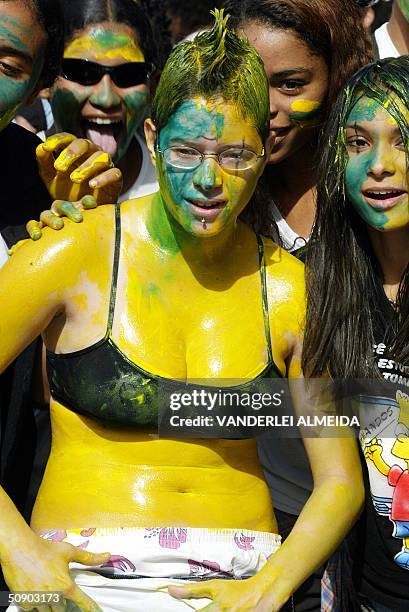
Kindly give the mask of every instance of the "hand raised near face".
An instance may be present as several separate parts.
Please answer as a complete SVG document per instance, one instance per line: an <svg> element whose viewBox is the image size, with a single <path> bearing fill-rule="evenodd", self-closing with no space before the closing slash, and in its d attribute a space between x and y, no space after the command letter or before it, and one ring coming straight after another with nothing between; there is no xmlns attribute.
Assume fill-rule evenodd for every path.
<svg viewBox="0 0 409 612"><path fill-rule="evenodd" d="M35 240L40 238L42 227L47 226L57 230L62 228L64 223L61 217L65 216L76 223L82 221L82 215L81 210L104 204L115 204L122 190L122 175L120 170L114 167L110 156L89 140L85 139L80 139L68 133L60 133L50 137L43 143L38 146L36 152L40 175L50 194L55 200L50 210L44 211L40 217L40 221L30 220L26 227L31 238Z"/></svg>

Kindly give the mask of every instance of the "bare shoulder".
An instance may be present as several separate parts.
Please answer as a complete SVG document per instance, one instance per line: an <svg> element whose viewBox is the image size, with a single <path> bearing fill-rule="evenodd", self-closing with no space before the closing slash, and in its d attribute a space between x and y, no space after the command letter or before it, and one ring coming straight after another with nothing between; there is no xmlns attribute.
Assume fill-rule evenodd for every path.
<svg viewBox="0 0 409 612"><path fill-rule="evenodd" d="M304 264L294 256L275 244L267 238L263 238L266 270L267 276L267 284L270 289L269 296L273 302L277 302L283 301L288 303L292 301L300 305L304 306L305 302L305 287Z"/></svg>
<svg viewBox="0 0 409 612"><path fill-rule="evenodd" d="M10 277L31 279L40 278L54 287L58 286L62 283L72 282L79 273L86 268L98 265L96 260L101 260L111 253L114 239L115 215L114 206L106 205L84 212L84 221L78 224L64 218L64 227L58 231L48 228L44 228L42 237L38 241L26 240L14 253L1 272L1 278L8 282Z"/></svg>

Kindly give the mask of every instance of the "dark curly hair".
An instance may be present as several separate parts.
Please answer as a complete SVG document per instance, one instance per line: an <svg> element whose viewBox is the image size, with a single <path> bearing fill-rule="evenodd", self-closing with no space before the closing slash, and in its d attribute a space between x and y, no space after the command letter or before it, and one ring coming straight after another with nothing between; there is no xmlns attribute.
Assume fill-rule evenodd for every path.
<svg viewBox="0 0 409 612"><path fill-rule="evenodd" d="M29 0L28 4L32 7L47 36L46 46L44 52L44 63L38 84L38 89L51 86L55 79L59 75L61 61L63 53L63 15L60 0Z"/></svg>

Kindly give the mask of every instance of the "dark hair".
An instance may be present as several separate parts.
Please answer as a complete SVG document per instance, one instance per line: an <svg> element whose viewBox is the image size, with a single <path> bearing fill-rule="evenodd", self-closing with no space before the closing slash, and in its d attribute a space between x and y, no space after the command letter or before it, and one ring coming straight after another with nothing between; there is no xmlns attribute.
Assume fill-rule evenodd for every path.
<svg viewBox="0 0 409 612"><path fill-rule="evenodd" d="M302 363L306 375L318 376L327 371L333 378L351 378L380 377L373 354L374 332L374 313L381 313L380 300L385 300L382 284L382 272L372 250L365 223L353 209L345 193L344 178L348 158L345 136L345 125L350 112L358 100L365 95L374 99L386 108L399 125L409 155L409 128L402 108L409 109L409 56L392 59L381 60L362 69L352 78L340 95L333 108L321 144L316 222L311 242L307 250L306 275L308 298L306 326ZM405 365L409 365L409 265L401 278L396 309L386 340L393 358Z"/></svg>
<svg viewBox="0 0 409 612"><path fill-rule="evenodd" d="M327 97L327 112L331 108L343 84L353 73L373 59L373 54L371 42L361 22L361 16L357 4L349 0L225 0L224 5L238 27L250 22L257 22L269 28L292 30L304 41L313 53L323 57L329 69L329 85Z"/></svg>
<svg viewBox="0 0 409 612"><path fill-rule="evenodd" d="M44 63L37 87L39 89L51 86L55 79L59 75L61 61L63 53L63 15L60 0L29 0L29 4L34 10L47 36L46 46L44 52Z"/></svg>
<svg viewBox="0 0 409 612"><path fill-rule="evenodd" d="M187 35L204 28L212 23L212 17L210 13L211 9L220 8L221 0L196 0L193 11L191 0L164 0L167 14L170 19L179 18L182 25L182 30L176 42Z"/></svg>
<svg viewBox="0 0 409 612"><path fill-rule="evenodd" d="M146 61L161 69L169 49L169 37L166 33L167 31L164 13L159 7L157 0L67 0L64 3L65 33L65 46L77 35L75 34L93 24L104 22L121 23L129 26L137 35L139 43L144 53Z"/></svg>

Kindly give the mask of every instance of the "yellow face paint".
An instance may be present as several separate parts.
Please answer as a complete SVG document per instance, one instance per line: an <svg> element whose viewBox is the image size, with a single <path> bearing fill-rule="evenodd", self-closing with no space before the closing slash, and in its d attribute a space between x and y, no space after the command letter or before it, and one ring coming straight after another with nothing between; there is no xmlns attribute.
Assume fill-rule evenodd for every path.
<svg viewBox="0 0 409 612"><path fill-rule="evenodd" d="M291 103L291 110L289 114L290 119L302 127L312 127L318 124L320 119L320 111L321 103L315 100L308 100L298 99Z"/></svg>
<svg viewBox="0 0 409 612"><path fill-rule="evenodd" d="M117 32L108 24L99 24L88 29L87 33L74 39L66 48L64 54L64 58L74 58L79 59L83 58L85 53L88 59L98 61L102 63L107 60L120 60L124 62L144 62L145 58L143 52L140 47L132 36L127 36L123 33Z"/></svg>

